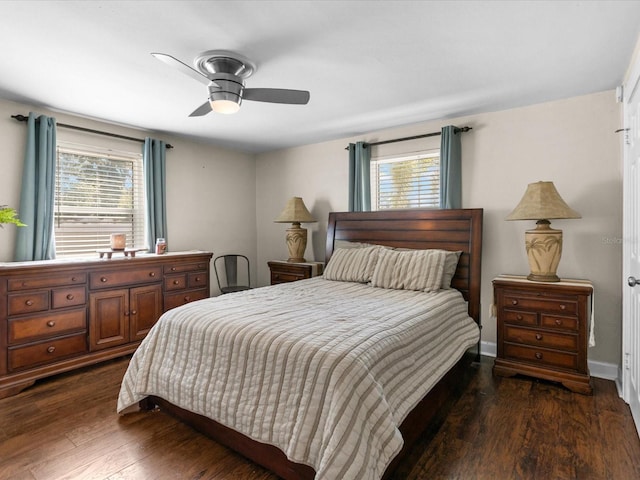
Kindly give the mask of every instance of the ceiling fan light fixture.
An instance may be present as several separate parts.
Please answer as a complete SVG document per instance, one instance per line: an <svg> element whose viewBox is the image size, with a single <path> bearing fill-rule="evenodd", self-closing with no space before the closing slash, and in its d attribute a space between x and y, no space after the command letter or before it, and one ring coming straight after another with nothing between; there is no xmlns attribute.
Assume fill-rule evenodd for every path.
<svg viewBox="0 0 640 480"><path fill-rule="evenodd" d="M236 101L223 99L217 100L211 99L210 102L211 107L214 112L224 114L232 114L238 112L240 108L240 100Z"/></svg>
<svg viewBox="0 0 640 480"><path fill-rule="evenodd" d="M209 100L212 110L217 113L228 114L232 114L239 111L242 99L240 95L229 91L219 91L211 90Z"/></svg>

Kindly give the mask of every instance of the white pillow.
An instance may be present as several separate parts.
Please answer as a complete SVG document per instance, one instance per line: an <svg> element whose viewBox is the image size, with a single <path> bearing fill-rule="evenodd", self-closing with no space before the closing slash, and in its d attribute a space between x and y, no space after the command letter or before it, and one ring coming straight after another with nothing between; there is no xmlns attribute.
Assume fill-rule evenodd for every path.
<svg viewBox="0 0 640 480"><path fill-rule="evenodd" d="M339 248L334 251L325 269L323 276L325 279L332 280L365 283L370 281L382 247L376 246L356 248Z"/></svg>
<svg viewBox="0 0 640 480"><path fill-rule="evenodd" d="M439 290L442 284L446 254L444 250L381 250L371 281L373 287L412 290L430 292Z"/></svg>

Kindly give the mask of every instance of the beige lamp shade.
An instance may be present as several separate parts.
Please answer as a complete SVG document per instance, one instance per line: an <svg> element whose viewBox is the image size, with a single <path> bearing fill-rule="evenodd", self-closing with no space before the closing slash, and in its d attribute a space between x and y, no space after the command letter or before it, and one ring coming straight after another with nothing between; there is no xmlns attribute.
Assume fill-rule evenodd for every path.
<svg viewBox="0 0 640 480"><path fill-rule="evenodd" d="M561 258L563 239L561 230L551 229L549 219L570 219L581 218L580 214L569 207L559 194L553 183L541 181L529 184L524 195L514 210L507 216L506 220L537 220L536 229L525 231L525 246L528 257L530 272L527 278L534 281L555 282L560 280L556 273Z"/></svg>
<svg viewBox="0 0 640 480"><path fill-rule="evenodd" d="M570 219L581 218L580 214L569 207L560 195L552 182L546 181L540 181L538 182L529 184L525 193L520 202L512 212L507 216L506 220L529 220Z"/></svg>
<svg viewBox="0 0 640 480"><path fill-rule="evenodd" d="M286 237L286 241L289 253L288 262L305 262L304 253L306 249L307 241L307 230L300 227L300 223L312 223L316 221L306 207L301 197L292 197L287 203L281 214L273 221L279 223L292 223L292 226L287 230Z"/></svg>

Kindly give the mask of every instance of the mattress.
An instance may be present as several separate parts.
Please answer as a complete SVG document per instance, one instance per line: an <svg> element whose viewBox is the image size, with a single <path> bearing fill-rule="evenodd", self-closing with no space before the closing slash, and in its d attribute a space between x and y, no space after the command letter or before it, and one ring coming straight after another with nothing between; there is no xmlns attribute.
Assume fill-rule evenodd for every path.
<svg viewBox="0 0 640 480"><path fill-rule="evenodd" d="M429 293L378 288L359 283L332 281L316 277L311 279L250 290L194 302L166 312L148 334L132 358L123 380L117 407L121 413L149 395L158 396L182 408L208 417L253 439L280 448L290 460L314 467L317 480L354 479L379 479L404 442L398 427L412 409L479 338L479 328L467 314L467 305L459 292L452 289Z"/></svg>

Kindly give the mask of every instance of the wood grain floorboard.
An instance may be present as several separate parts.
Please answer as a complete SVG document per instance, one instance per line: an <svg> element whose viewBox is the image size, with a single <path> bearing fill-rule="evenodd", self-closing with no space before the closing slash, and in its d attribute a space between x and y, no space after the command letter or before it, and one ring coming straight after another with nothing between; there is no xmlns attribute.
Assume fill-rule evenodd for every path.
<svg viewBox="0 0 640 480"><path fill-rule="evenodd" d="M502 378L491 375L492 359L484 358L474 366L470 381L461 394L450 403L446 412L418 442L398 470L394 480L478 479L482 480L523 479L572 479L587 480L640 478L640 443L628 407L618 396L613 382L594 378L594 396L575 394L556 384L522 377ZM168 480L199 479L222 480L278 480L276 476L196 432L160 411L141 412L120 416L115 413L116 397L129 359L125 358L43 380L16 396L0 400L0 478L4 480Z"/></svg>

